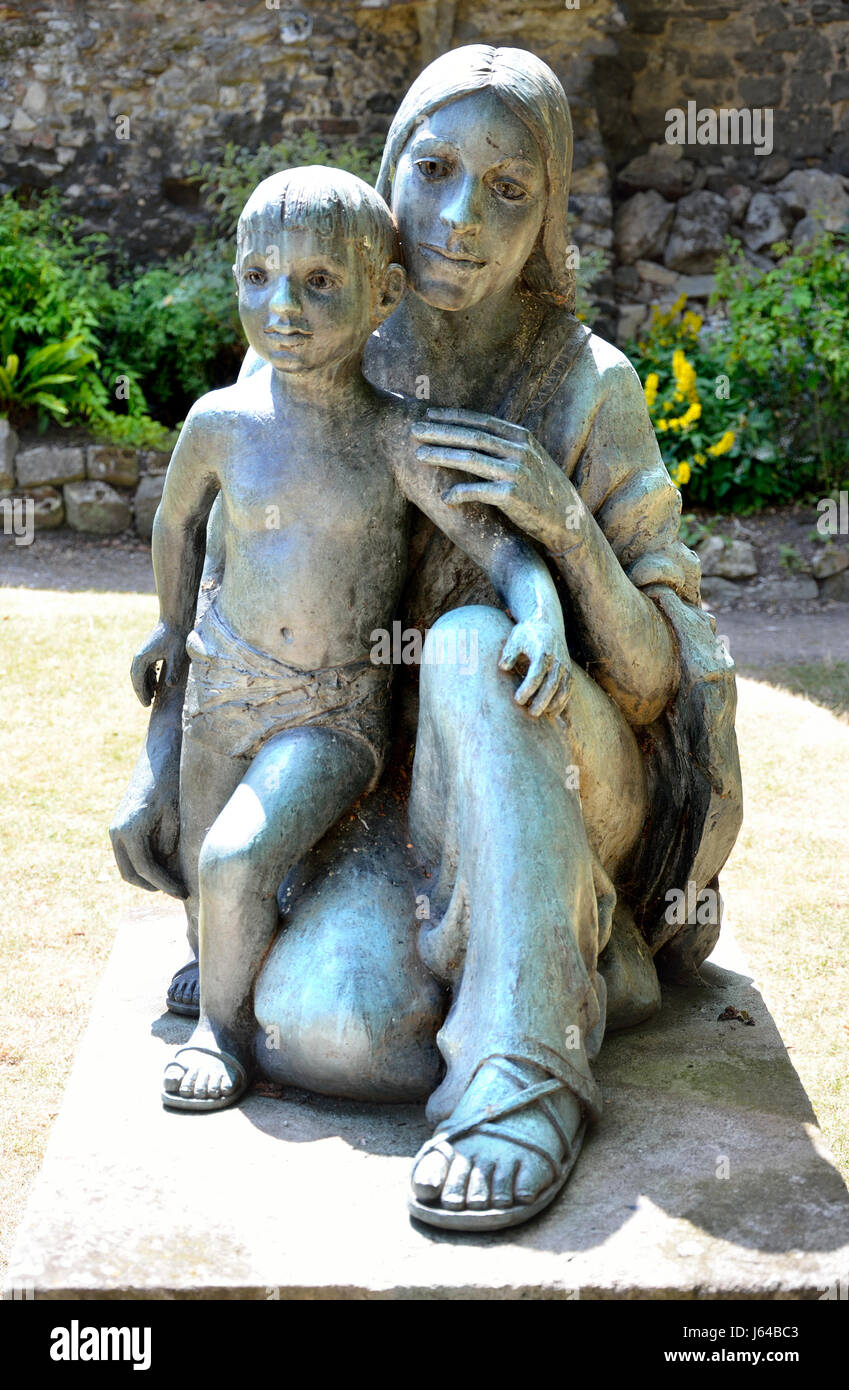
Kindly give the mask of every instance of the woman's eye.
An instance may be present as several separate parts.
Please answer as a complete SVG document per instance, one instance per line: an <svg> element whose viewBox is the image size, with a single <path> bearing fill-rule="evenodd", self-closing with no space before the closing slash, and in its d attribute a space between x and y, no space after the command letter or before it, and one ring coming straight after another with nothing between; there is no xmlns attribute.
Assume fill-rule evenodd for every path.
<svg viewBox="0 0 849 1390"><path fill-rule="evenodd" d="M423 159L416 161L416 166L425 179L430 180L434 180L446 177L449 172L449 166L445 161L437 159Z"/></svg>
<svg viewBox="0 0 849 1390"><path fill-rule="evenodd" d="M493 183L492 186L498 195L508 201L518 201L523 199L527 196L525 190L519 185L509 180L498 180Z"/></svg>
<svg viewBox="0 0 849 1390"><path fill-rule="evenodd" d="M311 288L319 290L325 290L331 288L335 282L333 278L328 273L316 271L310 274L307 278L307 282Z"/></svg>

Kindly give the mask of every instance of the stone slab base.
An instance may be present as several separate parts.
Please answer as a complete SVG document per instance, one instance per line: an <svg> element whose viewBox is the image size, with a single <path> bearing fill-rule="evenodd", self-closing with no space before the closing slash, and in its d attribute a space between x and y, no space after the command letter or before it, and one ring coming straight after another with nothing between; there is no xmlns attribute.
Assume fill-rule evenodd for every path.
<svg viewBox="0 0 849 1390"><path fill-rule="evenodd" d="M849 1274L849 1195L823 1144L808 1101L761 996L729 941L705 970L706 986L669 990L659 1018L607 1040L597 1073L605 1098L604 1119L587 1141L571 1181L553 1207L530 1225L501 1235L446 1234L412 1225L404 1206L410 1159L428 1133L419 1107L356 1105L290 1091L278 1096L253 1094L240 1109L200 1115L165 1112L159 1100L161 1071L171 1049L187 1040L191 1024L164 1012L164 991L172 971L185 960L182 917L169 908L141 914L121 927L11 1260L7 1296L46 1298L409 1299L815 1299ZM717 1022L728 1003L751 1013L756 1026Z"/></svg>

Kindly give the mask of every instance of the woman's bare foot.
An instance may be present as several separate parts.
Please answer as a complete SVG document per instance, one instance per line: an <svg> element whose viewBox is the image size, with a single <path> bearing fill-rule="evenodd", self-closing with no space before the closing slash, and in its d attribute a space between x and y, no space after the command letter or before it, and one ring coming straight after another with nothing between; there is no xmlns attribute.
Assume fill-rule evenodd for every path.
<svg viewBox="0 0 849 1390"><path fill-rule="evenodd" d="M211 1028L206 1021L201 1021L195 1029L189 1042L179 1050L175 1057L165 1068L162 1095L163 1103L174 1108L219 1109L237 1102L248 1088L250 1059L248 1052L241 1056L232 1046L226 1050L219 1045Z"/></svg>
<svg viewBox="0 0 849 1390"><path fill-rule="evenodd" d="M486 1212L498 1215L490 1224L515 1224L530 1217L553 1197L565 1181L580 1146L584 1124L580 1102L570 1090L537 1065L524 1060L497 1058L487 1060L476 1074L455 1111L420 1152L413 1166L412 1187L416 1201L410 1205L415 1216L442 1225L483 1225Z"/></svg>

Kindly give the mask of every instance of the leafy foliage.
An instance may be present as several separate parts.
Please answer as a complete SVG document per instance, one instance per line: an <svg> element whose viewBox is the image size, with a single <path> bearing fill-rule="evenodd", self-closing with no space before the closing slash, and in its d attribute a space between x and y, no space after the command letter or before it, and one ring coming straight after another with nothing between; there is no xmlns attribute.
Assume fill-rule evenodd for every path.
<svg viewBox="0 0 849 1390"><path fill-rule="evenodd" d="M765 272L745 261L739 243L732 242L717 269L717 292L712 302L722 309L722 320L708 331L699 316L686 310L683 296L666 314L655 310L647 335L627 349L643 381L647 402L669 472L690 501L739 512L825 494L840 486L849 471L849 449L845 427L849 403L849 254L846 235L824 233L811 245L794 252L781 245L782 260Z"/></svg>

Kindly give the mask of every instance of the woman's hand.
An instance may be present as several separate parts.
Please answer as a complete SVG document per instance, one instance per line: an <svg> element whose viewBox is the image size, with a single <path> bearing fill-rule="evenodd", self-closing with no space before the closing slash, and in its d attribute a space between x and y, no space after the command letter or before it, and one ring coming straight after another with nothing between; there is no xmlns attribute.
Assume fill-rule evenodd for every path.
<svg viewBox="0 0 849 1390"><path fill-rule="evenodd" d="M528 661L528 670L514 697L517 703L524 706L532 697L536 696L528 711L534 718L546 713L553 715L561 713L567 703L571 688L571 664L563 630L562 618L554 622L543 614L516 624L505 644L498 666L503 671L513 670L518 660L523 657Z"/></svg>
<svg viewBox="0 0 849 1390"><path fill-rule="evenodd" d="M162 676L167 685L175 686L181 678L186 660L185 634L171 623L160 621L136 653L131 666L131 677L133 688L141 704L146 707L150 705L157 686L156 665L162 661Z"/></svg>
<svg viewBox="0 0 849 1390"><path fill-rule="evenodd" d="M414 423L411 433L420 442L415 456L420 463L476 474L477 481L453 486L442 497L450 505L472 502L498 506L521 531L559 555L581 542L580 522L583 506L569 479L525 428L491 416L461 409L428 409L426 420Z"/></svg>

